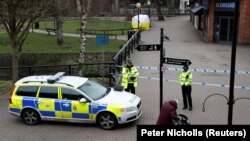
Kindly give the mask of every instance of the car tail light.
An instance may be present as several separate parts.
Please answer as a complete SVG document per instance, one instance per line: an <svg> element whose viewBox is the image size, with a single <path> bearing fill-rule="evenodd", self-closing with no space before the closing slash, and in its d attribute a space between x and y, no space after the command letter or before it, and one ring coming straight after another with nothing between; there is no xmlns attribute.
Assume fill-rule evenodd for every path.
<svg viewBox="0 0 250 141"><path fill-rule="evenodd" d="M9 95L8 99L10 104L12 104L12 98L11 100L15 87L16 86L13 86L9 94Z"/></svg>

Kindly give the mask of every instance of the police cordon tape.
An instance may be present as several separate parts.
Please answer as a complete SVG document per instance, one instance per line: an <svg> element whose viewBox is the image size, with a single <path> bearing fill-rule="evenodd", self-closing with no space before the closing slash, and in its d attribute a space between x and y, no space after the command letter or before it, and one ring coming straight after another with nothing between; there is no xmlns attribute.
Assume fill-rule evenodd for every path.
<svg viewBox="0 0 250 141"><path fill-rule="evenodd" d="M192 72L198 72L213 73L221 73L228 74L231 72L228 70L223 70L209 69L201 68L197 68L191 69L190 67L189 71ZM159 67L143 66L137 66L136 65L137 69L144 70L159 70ZM169 68L164 68L164 70L173 71L183 71L183 69L182 68L178 68L168 67ZM250 74L250 71L246 71L236 70L235 73L238 74ZM121 66L116 66L119 67L123 67Z"/></svg>
<svg viewBox="0 0 250 141"><path fill-rule="evenodd" d="M211 86L225 88L229 88L229 85L223 84L213 84L202 82L192 82L192 84L199 85L207 86ZM157 78L149 77L142 76L137 77L139 78L149 80L155 80L159 81L161 79ZM235 89L248 90L250 90L250 87L244 86L234 86ZM170 82L179 83L179 81L177 80L163 79L165 82ZM117 76L121 76L121 74L113 74L112 72L112 76L114 77Z"/></svg>

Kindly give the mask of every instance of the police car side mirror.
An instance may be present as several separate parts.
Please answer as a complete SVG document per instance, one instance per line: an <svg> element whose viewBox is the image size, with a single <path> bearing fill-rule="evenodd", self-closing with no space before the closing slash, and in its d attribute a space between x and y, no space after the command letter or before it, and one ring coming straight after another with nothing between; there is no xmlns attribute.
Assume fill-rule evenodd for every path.
<svg viewBox="0 0 250 141"><path fill-rule="evenodd" d="M79 102L80 103L86 103L88 101L84 98L81 98Z"/></svg>

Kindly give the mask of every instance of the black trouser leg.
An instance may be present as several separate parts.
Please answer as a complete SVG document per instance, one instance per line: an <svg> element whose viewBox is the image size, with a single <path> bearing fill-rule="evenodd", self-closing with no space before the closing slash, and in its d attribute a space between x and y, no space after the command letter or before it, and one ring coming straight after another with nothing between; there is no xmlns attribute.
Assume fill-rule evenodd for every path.
<svg viewBox="0 0 250 141"><path fill-rule="evenodd" d="M135 87L134 86L131 87L131 93L135 94ZM134 84L133 84L134 85Z"/></svg>
<svg viewBox="0 0 250 141"><path fill-rule="evenodd" d="M192 87L190 86L188 86L186 87L187 93L186 92L188 100L189 108L192 108L192 99L191 95Z"/></svg>
<svg viewBox="0 0 250 141"><path fill-rule="evenodd" d="M130 92L130 89L128 85L127 88L126 87L125 91Z"/></svg>
<svg viewBox="0 0 250 141"><path fill-rule="evenodd" d="M135 88L133 83L129 83L127 89L125 89L125 91L130 92L134 94L135 94Z"/></svg>
<svg viewBox="0 0 250 141"><path fill-rule="evenodd" d="M184 108L187 108L187 99L186 90L186 86L182 86L182 92L183 100Z"/></svg>

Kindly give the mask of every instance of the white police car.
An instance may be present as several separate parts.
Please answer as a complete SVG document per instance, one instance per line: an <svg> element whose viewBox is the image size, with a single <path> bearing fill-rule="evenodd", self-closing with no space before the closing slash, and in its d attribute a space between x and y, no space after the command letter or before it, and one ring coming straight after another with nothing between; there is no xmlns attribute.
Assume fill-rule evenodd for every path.
<svg viewBox="0 0 250 141"><path fill-rule="evenodd" d="M94 81L92 81L87 78L75 76L64 76L65 72L60 72L53 76L46 75L40 76L29 76L19 80L15 84L9 95L9 112L22 118L25 123L29 125L37 124L41 120L51 120L75 122L85 123L86 122L95 122L99 124L102 129L113 129L118 124L122 124L137 120L141 115L142 103L140 98L133 94L123 91L124 90L118 91L112 88L108 88L101 85Z"/></svg>

